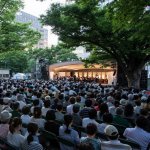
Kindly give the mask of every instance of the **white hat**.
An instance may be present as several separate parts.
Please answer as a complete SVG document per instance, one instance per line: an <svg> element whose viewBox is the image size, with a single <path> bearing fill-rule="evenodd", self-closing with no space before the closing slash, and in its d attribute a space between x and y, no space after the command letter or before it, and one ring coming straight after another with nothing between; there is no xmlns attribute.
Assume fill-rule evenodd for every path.
<svg viewBox="0 0 150 150"><path fill-rule="evenodd" d="M5 110L0 113L0 118L2 122L6 121L12 117L12 115L13 114L9 113L9 111Z"/></svg>
<svg viewBox="0 0 150 150"><path fill-rule="evenodd" d="M116 127L112 125L107 125L105 129L104 128L104 133L108 136L116 136L118 133L118 131Z"/></svg>
<svg viewBox="0 0 150 150"><path fill-rule="evenodd" d="M142 96L141 99L141 101L145 102L146 100L147 102L147 97L146 96Z"/></svg>
<svg viewBox="0 0 150 150"><path fill-rule="evenodd" d="M51 99L50 96L46 95L48 96L45 96L45 100L50 100Z"/></svg>
<svg viewBox="0 0 150 150"><path fill-rule="evenodd" d="M124 106L127 104L127 100L122 98L120 101L120 104Z"/></svg>
<svg viewBox="0 0 150 150"><path fill-rule="evenodd" d="M5 97L3 99L3 103L8 104L11 100L11 98Z"/></svg>

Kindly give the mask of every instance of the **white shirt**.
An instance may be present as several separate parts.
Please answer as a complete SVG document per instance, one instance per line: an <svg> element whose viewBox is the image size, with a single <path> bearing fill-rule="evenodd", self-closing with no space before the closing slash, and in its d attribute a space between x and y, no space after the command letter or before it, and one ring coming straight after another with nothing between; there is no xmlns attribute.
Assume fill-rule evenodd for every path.
<svg viewBox="0 0 150 150"><path fill-rule="evenodd" d="M73 105L75 104L70 104L69 106L68 104L66 111L67 109L67 114L72 114L73 112Z"/></svg>
<svg viewBox="0 0 150 150"><path fill-rule="evenodd" d="M30 120L31 122L31 117L28 115L22 115L21 117L22 123L29 124Z"/></svg>
<svg viewBox="0 0 150 150"><path fill-rule="evenodd" d="M26 105L27 104L22 101L17 101L19 104L19 108L21 111L23 107L26 106Z"/></svg>
<svg viewBox="0 0 150 150"><path fill-rule="evenodd" d="M140 114L141 106L135 106L134 109L135 114Z"/></svg>
<svg viewBox="0 0 150 150"><path fill-rule="evenodd" d="M120 141L118 140L111 140L109 141L102 141L101 144L101 149L104 150L132 150L132 149L129 145L120 143Z"/></svg>
<svg viewBox="0 0 150 150"><path fill-rule="evenodd" d="M48 110L50 110L50 108L48 108L42 107L41 112L42 110L42 116L44 116L45 117Z"/></svg>
<svg viewBox="0 0 150 150"><path fill-rule="evenodd" d="M109 113L113 114L111 115L116 115L116 111L115 113L116 107L114 106L110 106L109 109Z"/></svg>
<svg viewBox="0 0 150 150"><path fill-rule="evenodd" d="M99 128L100 124L99 123L94 120L96 119L84 118L82 120L82 125L85 129L89 123L93 123L97 126L98 130L99 133L100 131L100 126Z"/></svg>
<svg viewBox="0 0 150 150"><path fill-rule="evenodd" d="M21 147L21 144L24 142L25 138L25 137L18 133L13 133L13 134L10 132L9 131L7 138L8 143L9 143L17 147Z"/></svg>
<svg viewBox="0 0 150 150"><path fill-rule="evenodd" d="M136 142L141 146L141 150L146 150L148 145L150 141L150 133L147 132L140 128L136 127L134 128L126 128L123 135L127 138Z"/></svg>

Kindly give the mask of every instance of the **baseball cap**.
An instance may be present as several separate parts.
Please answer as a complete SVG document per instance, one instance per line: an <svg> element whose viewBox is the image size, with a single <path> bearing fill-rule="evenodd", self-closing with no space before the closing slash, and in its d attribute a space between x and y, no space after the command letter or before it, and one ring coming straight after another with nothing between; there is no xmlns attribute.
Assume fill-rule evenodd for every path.
<svg viewBox="0 0 150 150"><path fill-rule="evenodd" d="M12 114L10 113L6 110L2 111L0 114L0 118L2 122L5 121L6 121L12 117Z"/></svg>
<svg viewBox="0 0 150 150"><path fill-rule="evenodd" d="M116 136L118 133L118 131L116 127L112 125L107 125L105 129L104 128L104 133L108 136Z"/></svg>

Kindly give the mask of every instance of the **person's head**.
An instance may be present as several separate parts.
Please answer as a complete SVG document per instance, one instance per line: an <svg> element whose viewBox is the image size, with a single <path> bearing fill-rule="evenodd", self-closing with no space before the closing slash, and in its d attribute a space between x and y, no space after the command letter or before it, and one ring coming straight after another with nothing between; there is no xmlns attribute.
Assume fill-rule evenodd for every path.
<svg viewBox="0 0 150 150"><path fill-rule="evenodd" d="M0 113L0 117L1 123L8 123L9 122L11 117L12 117L12 114L10 113L8 112L10 111L4 110Z"/></svg>
<svg viewBox="0 0 150 150"><path fill-rule="evenodd" d="M77 104L76 103L73 107L73 113L78 113L80 109L80 106Z"/></svg>
<svg viewBox="0 0 150 150"><path fill-rule="evenodd" d="M38 125L35 123L29 123L27 129L29 134L27 138L27 141L29 145L34 139L33 138L34 134L35 136L38 130Z"/></svg>
<svg viewBox="0 0 150 150"><path fill-rule="evenodd" d="M136 106L141 106L141 101L137 100L135 102Z"/></svg>
<svg viewBox="0 0 150 150"><path fill-rule="evenodd" d="M119 107L120 104L118 100L115 100L114 103L114 105L116 108Z"/></svg>
<svg viewBox="0 0 150 150"><path fill-rule="evenodd" d="M88 115L89 113L89 118L92 119L96 119L97 115L97 111L94 109L90 109Z"/></svg>
<svg viewBox="0 0 150 150"><path fill-rule="evenodd" d="M41 116L41 108L39 107L34 107L34 113L33 114L34 118L40 118Z"/></svg>
<svg viewBox="0 0 150 150"><path fill-rule="evenodd" d="M101 114L108 113L108 105L106 103L102 103L100 108L100 112Z"/></svg>
<svg viewBox="0 0 150 150"><path fill-rule="evenodd" d="M45 95L45 100L50 100L51 99L49 95L47 95L46 97Z"/></svg>
<svg viewBox="0 0 150 150"><path fill-rule="evenodd" d="M54 110L48 110L46 114L46 120L55 120L56 119L55 112Z"/></svg>
<svg viewBox="0 0 150 150"><path fill-rule="evenodd" d="M22 126L22 120L20 118L16 117L14 118L13 118L10 124L9 129L12 134L16 132L21 130Z"/></svg>
<svg viewBox="0 0 150 150"><path fill-rule="evenodd" d="M18 102L14 102L13 105L13 110L17 110L15 111L19 110L19 103Z"/></svg>
<svg viewBox="0 0 150 150"><path fill-rule="evenodd" d="M139 116L136 121L136 126L145 130L145 129L148 124L148 119L143 116Z"/></svg>
<svg viewBox="0 0 150 150"><path fill-rule="evenodd" d="M141 109L140 111L140 115L146 117L148 116L148 110L146 109Z"/></svg>
<svg viewBox="0 0 150 150"><path fill-rule="evenodd" d="M134 111L134 109L132 105L132 104L129 103L125 105L124 112L125 117L129 117L133 115Z"/></svg>
<svg viewBox="0 0 150 150"><path fill-rule="evenodd" d="M35 107L39 105L39 99L35 99L33 102L33 106Z"/></svg>
<svg viewBox="0 0 150 150"><path fill-rule="evenodd" d="M122 116L123 114L123 109L118 107L117 109L116 107L115 113L116 111L116 115Z"/></svg>
<svg viewBox="0 0 150 150"><path fill-rule="evenodd" d="M90 143L80 143L78 149L79 150L93 150L94 148L92 144Z"/></svg>
<svg viewBox="0 0 150 150"><path fill-rule="evenodd" d="M70 101L71 104L75 104L75 98L74 97L70 97L69 101Z"/></svg>
<svg viewBox="0 0 150 150"><path fill-rule="evenodd" d="M56 107L57 111L61 112L62 110L63 112L63 105L60 103L58 103Z"/></svg>
<svg viewBox="0 0 150 150"><path fill-rule="evenodd" d="M22 112L24 115L28 115L30 112L30 107L29 106L25 106L22 108Z"/></svg>
<svg viewBox="0 0 150 150"><path fill-rule="evenodd" d="M114 140L118 139L118 135L119 137L118 131L116 127L112 125L107 125L104 130L104 132L106 135L110 140Z"/></svg>
<svg viewBox="0 0 150 150"><path fill-rule="evenodd" d="M96 137L95 136L97 132L97 126L93 123L89 123L86 128L86 132L88 136L92 137Z"/></svg>
<svg viewBox="0 0 150 150"><path fill-rule="evenodd" d="M113 122L113 118L112 114L108 113L105 113L103 116L103 122L109 124L111 124Z"/></svg>
<svg viewBox="0 0 150 150"><path fill-rule="evenodd" d="M76 97L76 102L80 103L81 101L81 97L79 96Z"/></svg>
<svg viewBox="0 0 150 150"><path fill-rule="evenodd" d="M72 119L72 115L66 114L68 115L64 115L64 123L66 126L65 134L66 132L66 134L70 134L71 130L70 131L69 127L72 123L73 117Z"/></svg>
<svg viewBox="0 0 150 150"><path fill-rule="evenodd" d="M44 106L45 108L49 108L51 104L50 100L45 100L44 102Z"/></svg>
<svg viewBox="0 0 150 150"><path fill-rule="evenodd" d="M86 100L85 103L86 108L87 107L91 107L92 105L92 101L90 100Z"/></svg>

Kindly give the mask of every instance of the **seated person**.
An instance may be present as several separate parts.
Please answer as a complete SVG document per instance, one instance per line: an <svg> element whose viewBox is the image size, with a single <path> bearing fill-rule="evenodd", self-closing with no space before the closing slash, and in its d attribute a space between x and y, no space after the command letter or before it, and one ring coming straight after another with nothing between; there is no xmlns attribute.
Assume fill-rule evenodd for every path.
<svg viewBox="0 0 150 150"><path fill-rule="evenodd" d="M86 128L87 136L88 137L82 137L81 139L81 143L90 143L92 145L93 149L94 150L100 150L101 148L100 143L100 139L96 139L95 137L97 132L97 126L95 124L91 123L89 123Z"/></svg>
<svg viewBox="0 0 150 150"><path fill-rule="evenodd" d="M31 118L30 122L33 122L38 124L38 127L43 129L44 128L45 120L46 119L41 118L41 108L39 107L35 107L34 110L33 116Z"/></svg>
<svg viewBox="0 0 150 150"><path fill-rule="evenodd" d="M72 113L73 121L73 125L80 126L82 125L82 120L79 114L80 106L77 104L76 103L73 107L73 115Z"/></svg>
<svg viewBox="0 0 150 150"><path fill-rule="evenodd" d="M133 128L126 128L126 130L125 130L123 135L128 139L132 140L138 143L139 143L139 146L140 144L142 150L146 150L150 141L150 132L149 134L146 130L145 132L145 129L148 123L148 119L142 116L141 116L137 118L136 122L136 126Z"/></svg>
<svg viewBox="0 0 150 150"><path fill-rule="evenodd" d="M21 115L19 111L19 103L18 102L14 102L12 105L13 109L12 113L11 111L12 117L12 118L16 117L20 117Z"/></svg>
<svg viewBox="0 0 150 150"><path fill-rule="evenodd" d="M112 114L109 113L105 113L103 116L103 124L102 122L99 126L99 132L100 132L104 133L104 130L106 126L111 124L113 122L113 118Z"/></svg>
<svg viewBox="0 0 150 150"><path fill-rule="evenodd" d="M113 123L121 125L127 127L129 127L130 124L129 123L126 119L123 118L123 109L118 107L116 110L116 114L113 118Z"/></svg>
<svg viewBox="0 0 150 150"><path fill-rule="evenodd" d="M38 130L38 125L35 123L29 123L27 128L28 132L27 138L25 140L22 145L22 150L29 150L34 149L39 150L43 150L43 148L41 144L39 143Z"/></svg>
<svg viewBox="0 0 150 150"><path fill-rule="evenodd" d="M59 136L74 143L75 145L79 144L80 141L79 136L77 131L76 131L71 127L72 123L72 116L67 114L67 115L64 116L64 125L62 126L60 126L59 131ZM63 144L60 144L61 150L74 150L74 148L69 147Z"/></svg>
<svg viewBox="0 0 150 150"><path fill-rule="evenodd" d="M22 143L24 142L25 138L23 135L21 135L20 131L22 126L22 122L20 118L14 117L16 118L13 118L10 124L9 130L11 131L8 133L7 139L8 143L9 143L17 147L21 147Z"/></svg>
<svg viewBox="0 0 150 150"><path fill-rule="evenodd" d="M118 131L116 127L112 125L108 125L104 130L104 132L108 138L109 141L102 141L101 144L101 149L104 150L132 150L132 149L129 145L125 144L122 144L118 139L119 136Z"/></svg>
<svg viewBox="0 0 150 150"><path fill-rule="evenodd" d="M63 122L64 120L64 114L62 113L63 109L63 108L62 104L58 103L60 104L57 104L56 109L58 111L55 112L56 120Z"/></svg>
<svg viewBox="0 0 150 150"><path fill-rule="evenodd" d="M0 129L0 137L5 139L5 137L6 139L9 131L9 122L12 115L11 113L10 113L6 110L5 110L1 112L0 115L0 122L1 120Z"/></svg>
<svg viewBox="0 0 150 150"><path fill-rule="evenodd" d="M50 110L51 103L50 100L45 100L44 103L44 107L42 107L42 116L44 116L45 117L48 110Z"/></svg>

